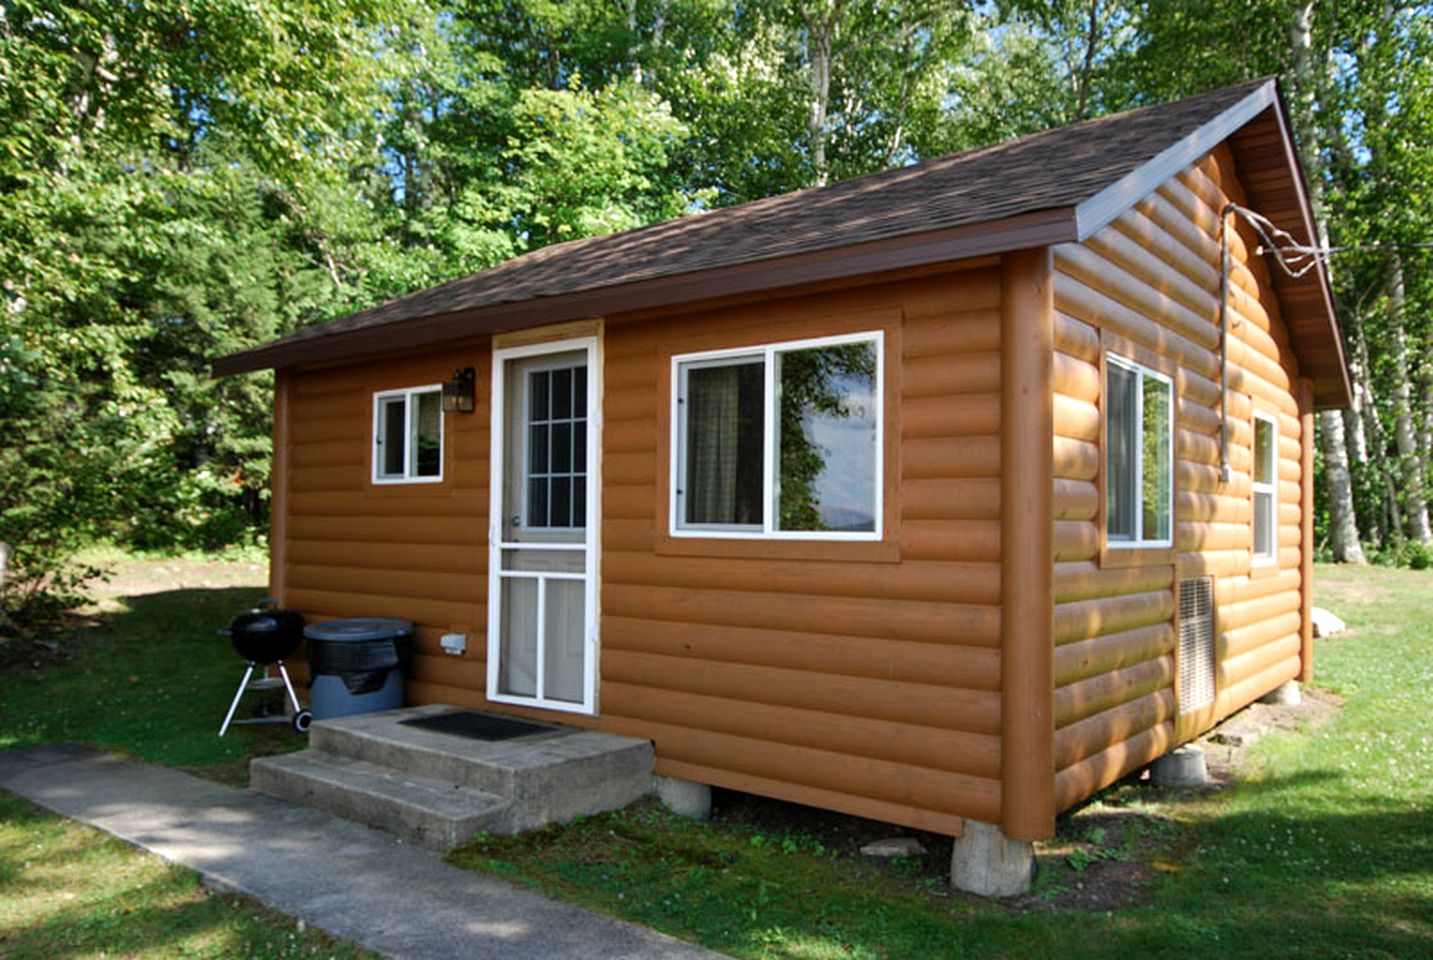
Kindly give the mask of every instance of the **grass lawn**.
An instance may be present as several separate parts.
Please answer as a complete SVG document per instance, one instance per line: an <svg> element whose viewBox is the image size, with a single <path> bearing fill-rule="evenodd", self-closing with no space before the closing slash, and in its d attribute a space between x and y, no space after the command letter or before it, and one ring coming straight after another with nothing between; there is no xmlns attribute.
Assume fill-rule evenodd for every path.
<svg viewBox="0 0 1433 960"><path fill-rule="evenodd" d="M1317 601L1349 620L1349 633L1318 645L1316 682L1347 698L1344 710L1318 729L1267 734L1242 756L1242 778L1233 788L1208 795L1171 795L1142 784L1124 784L1062 824L1062 838L1045 848L1036 892L1014 907L946 893L940 856L881 866L832 852L822 836L729 822L691 823L653 809L619 812L521 838L484 838L450 856L454 863L495 873L738 956L782 958L955 957L977 956L1142 957L1163 955L1241 957L1433 957L1433 610L1433 574L1320 567ZM1100 868L1117 863L1137 905L1117 908L1108 896L1094 900L1098 909L1063 909L1077 886L1098 885ZM1117 839L1109 825L1125 821Z"/></svg>
<svg viewBox="0 0 1433 960"><path fill-rule="evenodd" d="M299 932L293 920L260 908L244 898L209 893L190 870L174 867L95 830L44 812L24 801L0 791L0 955L11 960L117 956L132 958L214 957L274 958L355 958L372 956L312 931Z"/></svg>
<svg viewBox="0 0 1433 960"><path fill-rule="evenodd" d="M116 568L116 578L100 591L100 602L65 632L4 642L0 649L0 750L68 740L86 741L136 757L185 767L230 781L240 779L250 754L297 748L302 740L282 727L243 727L219 741L216 730L243 666L216 630L261 595L266 573L262 563L188 560L145 562L106 556ZM42 960L63 957L234 957L257 958L368 957L372 955L309 930L244 898L210 893L192 871L168 864L90 828L43 811L0 790L0 957Z"/></svg>
<svg viewBox="0 0 1433 960"><path fill-rule="evenodd" d="M727 796L722 817L704 824L676 819L648 805L519 838L484 838L452 855L453 863L497 874L742 957L819 958L986 956L1141 957L1168 952L1226 957L1433 957L1433 574L1320 567L1318 600L1350 621L1350 633L1318 645L1318 682L1347 701L1329 722L1302 731L1269 733L1240 755L1243 778L1234 788L1207 795L1170 795L1138 783L1121 785L1062 824L1062 837L1042 849L1036 892L1012 905L950 895L944 884L948 847L918 858L879 863L852 856L842 834L852 819ZM75 739L238 783L249 755L301 747L301 739L280 727L239 727L221 742L215 732L243 665L215 631L263 593L262 565L190 561L123 562L90 623L65 634L0 647L0 749ZM307 956L336 949L322 940L289 937L295 930L236 899L207 895L189 875L0 793L0 956L125 955L192 955Z"/></svg>
<svg viewBox="0 0 1433 960"><path fill-rule="evenodd" d="M0 750L63 741L82 741L137 758L177 766L226 782L245 783L249 757L301 748L302 738L280 725L235 726L221 741L216 732L243 672L243 663L218 630L265 595L267 561L206 558L142 560L104 553L93 558L114 571L111 580L96 590L96 602L65 630L45 638L11 641L0 677Z"/></svg>

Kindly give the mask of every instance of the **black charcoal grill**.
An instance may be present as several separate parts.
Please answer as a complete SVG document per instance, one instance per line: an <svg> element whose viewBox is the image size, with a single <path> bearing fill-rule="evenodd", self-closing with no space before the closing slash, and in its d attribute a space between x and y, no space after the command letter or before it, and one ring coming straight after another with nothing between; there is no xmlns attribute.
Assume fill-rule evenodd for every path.
<svg viewBox="0 0 1433 960"><path fill-rule="evenodd" d="M304 618L297 612L271 608L261 601L260 608L234 616L228 628L218 632L229 637L234 649L247 663L243 677L219 731L219 737L225 736L244 693L251 688L250 681L254 671L259 666L276 665L294 711L292 724L299 733L307 732L312 720L311 712L301 708L283 661L297 650L303 640Z"/></svg>

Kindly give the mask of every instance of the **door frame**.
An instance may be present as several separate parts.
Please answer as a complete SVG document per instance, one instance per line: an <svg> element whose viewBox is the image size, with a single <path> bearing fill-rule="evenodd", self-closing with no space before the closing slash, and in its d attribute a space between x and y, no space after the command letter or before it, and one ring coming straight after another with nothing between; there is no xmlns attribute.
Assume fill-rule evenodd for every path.
<svg viewBox="0 0 1433 960"><path fill-rule="evenodd" d="M492 349L489 499L486 697L489 701L571 713L597 714L599 631L599 573L601 458L601 361L599 337L589 336ZM587 469L585 537L582 545L563 546L568 550L584 552L583 702L579 703L499 693L499 670L503 551L517 548L532 549L535 545L503 542L504 491L507 481L507 403L506 362L575 351L585 352L587 365ZM540 627L544 619L540 608L537 619ZM543 659L539 650L539 670Z"/></svg>

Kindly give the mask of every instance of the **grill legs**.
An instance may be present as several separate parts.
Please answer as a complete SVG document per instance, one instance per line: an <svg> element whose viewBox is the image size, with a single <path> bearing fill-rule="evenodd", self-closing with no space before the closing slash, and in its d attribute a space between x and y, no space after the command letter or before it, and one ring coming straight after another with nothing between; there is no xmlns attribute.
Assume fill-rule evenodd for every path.
<svg viewBox="0 0 1433 960"><path fill-rule="evenodd" d="M250 660L219 731L218 736L221 738L226 734L243 694L247 688L251 676L255 668L256 664ZM287 685L287 677L285 673L284 677Z"/></svg>
<svg viewBox="0 0 1433 960"><path fill-rule="evenodd" d="M301 708L290 678L283 661L279 660L276 664L295 714L294 725L299 732L306 732L310 716L309 712ZM235 713L244 693L248 688L251 677L258 664L251 660L247 665L246 669L219 731L218 736L222 738L226 733L232 722Z"/></svg>

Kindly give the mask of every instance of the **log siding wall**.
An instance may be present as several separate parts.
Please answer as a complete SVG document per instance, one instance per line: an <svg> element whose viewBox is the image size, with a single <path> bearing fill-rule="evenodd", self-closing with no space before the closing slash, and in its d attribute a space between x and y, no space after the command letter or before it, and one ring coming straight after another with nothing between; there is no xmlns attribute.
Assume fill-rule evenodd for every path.
<svg viewBox="0 0 1433 960"><path fill-rule="evenodd" d="M654 740L658 772L956 835L966 815L997 823L1001 817L1001 269L992 259L931 276L680 316L609 317L603 325L603 467L598 715L562 715L560 720ZM285 374L288 468L282 489L287 505L274 554L285 603L312 617L395 616L416 621L416 654L407 686L408 701L484 706L491 344L476 340L440 352ZM670 358L675 354L876 329L886 331L885 529L883 542L740 541L667 537ZM467 364L477 369L478 412L446 415L443 483L374 485L369 480L373 392L443 380ZM451 629L470 635L465 657L443 655L437 637ZM551 719L551 715L504 704L499 710Z"/></svg>
<svg viewBox="0 0 1433 960"><path fill-rule="evenodd" d="M1055 486L1054 509L1056 800L1062 809L1144 764L1300 673L1305 534L1307 424L1294 360L1265 266L1244 226L1231 235L1231 327L1228 370L1231 482L1219 482L1220 368L1218 213L1227 201L1244 202L1230 153L1223 146L1083 243L1055 246ZM1168 550L1110 550L1103 536L1103 358L1112 351L1172 376L1175 383L1175 546ZM1198 576L1214 577L1217 701L1207 710L1180 713L1177 683L1177 581ZM1252 416L1255 409L1277 419L1278 562L1265 568L1252 565Z"/></svg>
<svg viewBox="0 0 1433 960"><path fill-rule="evenodd" d="M1309 407L1266 270L1244 229L1233 235L1229 383L1231 483L1219 483L1218 210L1243 196L1223 146L1086 241L1008 258L965 262L942 272L695 312L613 315L601 322L603 381L598 715L563 715L561 720L654 740L659 773L957 835L968 816L1038 839L1051 816L1308 668ZM418 624L408 701L485 706L491 345L486 338L371 362L284 372L277 382L273 585L284 603L312 617L399 616ZM882 542L738 541L667 535L672 355L878 329L885 332L885 532ZM1165 550L1109 550L1103 532L1103 357L1113 351L1171 375L1175 384L1175 546ZM442 381L469 364L478 372L476 414L446 416L443 482L375 486L370 479L373 392ZM1015 375L1050 398L1029 426L1051 442L1049 459L1022 446L1022 462L1049 467L1048 515L1050 603L1006 622L1001 611L1028 576L1029 550L1002 549L1016 515L1005 504L1024 488L1002 475L1015 403L1005 392ZM1177 684L1176 583L1192 575L1215 578L1218 698L1209 710L1180 714ZM1257 408L1278 420L1278 563L1252 568L1252 414ZM1048 367L1005 355L1009 309L1036 307L1049 317ZM1048 619L1046 675L1022 685L1002 672L1004 652ZM1030 291L1013 307L1011 262L1049 276L1047 307ZM1001 783L1026 753L1040 776L1016 778L1027 805ZM452 630L470 636L465 657L441 654L437 637ZM1013 719L1001 705L1012 686L1035 713ZM1005 744L1013 730L1032 751Z"/></svg>
<svg viewBox="0 0 1433 960"><path fill-rule="evenodd" d="M657 772L947 833L960 833L964 815L999 822L1001 805L1001 534L1001 273L997 265L875 287L773 302L702 315L628 322L610 318L606 333L607 378L602 579L601 726L655 740ZM885 330L886 388L885 542L756 542L667 536L672 355L876 329Z"/></svg>
<svg viewBox="0 0 1433 960"><path fill-rule="evenodd" d="M485 651L489 429L486 399L490 389L490 350L485 342L458 343L442 352L285 374L288 468L276 508L286 517L272 550L275 584L282 584L282 602L314 619L361 616L399 617L415 622L414 653L407 686L409 702L450 702L473 706L483 701ZM374 484L370 481L374 392L446 381L456 368L472 365L477 372L478 413L445 415L442 483ZM469 635L469 656L457 659L442 653L437 638L451 630Z"/></svg>

